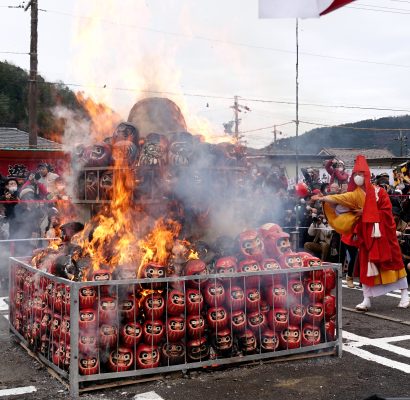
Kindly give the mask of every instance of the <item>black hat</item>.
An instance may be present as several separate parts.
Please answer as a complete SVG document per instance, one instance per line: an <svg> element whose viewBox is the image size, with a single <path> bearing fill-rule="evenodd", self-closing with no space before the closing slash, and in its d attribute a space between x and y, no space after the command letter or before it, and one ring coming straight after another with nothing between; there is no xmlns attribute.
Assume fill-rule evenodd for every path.
<svg viewBox="0 0 410 400"><path fill-rule="evenodd" d="M18 182L16 181L21 178L16 177L9 177L11 176L7 177L4 181L4 182L6 185L11 181L13 181Z"/></svg>
<svg viewBox="0 0 410 400"><path fill-rule="evenodd" d="M384 178L388 178L389 180L389 174L385 172L384 173L378 174L376 177L376 179Z"/></svg>
<svg viewBox="0 0 410 400"><path fill-rule="evenodd" d="M376 183L380 185L381 184L385 184L389 185L389 174L387 173L382 173L376 176Z"/></svg>

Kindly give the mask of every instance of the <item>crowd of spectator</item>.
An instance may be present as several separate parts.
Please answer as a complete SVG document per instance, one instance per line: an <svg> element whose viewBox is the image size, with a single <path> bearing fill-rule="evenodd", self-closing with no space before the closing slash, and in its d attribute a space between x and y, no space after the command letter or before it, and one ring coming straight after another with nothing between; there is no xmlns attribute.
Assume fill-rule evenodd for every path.
<svg viewBox="0 0 410 400"><path fill-rule="evenodd" d="M30 171L26 177L9 177L0 179L0 241L0 250L2 255L0 263L0 270L5 272L8 261L8 255L23 256L29 254L31 250L42 245L41 238L50 238L58 236L58 231L60 224L60 209L65 200L69 200L63 179L57 174L53 172L50 164L40 163L35 171ZM0 279L4 278L2 273ZM18 239L25 239L24 242Z"/></svg>
<svg viewBox="0 0 410 400"><path fill-rule="evenodd" d="M311 190L308 195L300 199L295 208L295 215L297 212L299 217L300 235L299 248L303 248L307 251L315 255L325 261L342 263L347 274L347 283L349 287L354 287L353 280L353 273L358 252L357 247L351 245L351 240L344 240L349 238L342 237L329 226L324 214L321 203L316 201L311 200L312 195L322 193L323 195L344 193L347 189L347 185L344 184L340 185L333 184L322 184L320 188ZM404 264L409 271L410 263L410 200L408 195L410 194L410 181L407 183L400 182L400 187L390 184L389 176L386 172L376 176L372 174L372 183L383 188L389 194L392 205L392 212L396 225L396 231L402 253Z"/></svg>
<svg viewBox="0 0 410 400"><path fill-rule="evenodd" d="M61 206L65 203L70 203L64 180L47 164L42 163L24 179L20 177L9 177L0 181L0 241L9 239L14 242L12 252L16 255L28 255L33 248L40 247L42 239L51 239L60 236L61 216ZM256 176L254 190L264 190L264 186L275 187L274 201L270 201L266 210L261 210L260 220L278 223L288 233L294 232L297 225L298 229L298 243L294 243L295 249L308 251L325 261L342 263L346 266L348 278L352 276L357 249L346 242L329 226L323 211L321 202L312 200L312 196L322 193L323 195L343 193L347 190L347 184L318 179L320 183L312 186L312 181L306 180L307 193L299 193L297 187L288 189L283 174L274 173L263 177L257 171L253 174ZM397 227L397 233L406 265L410 263L410 202L407 195L402 195L410 190L410 182L399 189L390 185L388 174L382 174L377 177L373 176L373 183L382 187L387 191L391 198L393 213ZM0 243L1 250L10 249L10 244ZM27 239L23 243L12 239ZM7 263L7 257L3 257L1 263Z"/></svg>

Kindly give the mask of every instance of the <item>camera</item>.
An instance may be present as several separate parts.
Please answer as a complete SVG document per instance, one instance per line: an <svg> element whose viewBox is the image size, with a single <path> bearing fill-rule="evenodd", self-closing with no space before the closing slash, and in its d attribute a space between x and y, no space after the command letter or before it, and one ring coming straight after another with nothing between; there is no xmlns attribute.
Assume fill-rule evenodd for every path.
<svg viewBox="0 0 410 400"><path fill-rule="evenodd" d="M322 221L322 216L316 216L318 217L313 217L312 220L313 223L318 224L319 222L319 225Z"/></svg>

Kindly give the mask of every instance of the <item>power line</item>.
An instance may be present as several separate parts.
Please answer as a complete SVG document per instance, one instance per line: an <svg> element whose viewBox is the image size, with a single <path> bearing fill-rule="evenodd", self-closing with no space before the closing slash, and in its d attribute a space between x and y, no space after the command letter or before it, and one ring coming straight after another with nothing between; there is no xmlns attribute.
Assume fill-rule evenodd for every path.
<svg viewBox="0 0 410 400"><path fill-rule="evenodd" d="M135 88L114 87L110 87L106 85L101 86L99 85L89 85L76 83L54 82L45 81L37 83L41 84L45 84L61 86L62 85L73 87L89 88L105 90L111 90L131 92L138 92L150 94L159 94L177 96L196 97L213 99L232 100L232 97L228 96L217 95L198 93L164 91L142 90ZM381 111L404 112L410 113L410 109L386 107L366 106L340 105L342 104L335 105L315 103L310 103L298 103L302 106L306 106L322 108L340 108L351 109L368 110ZM264 99L252 98L239 96L240 100L251 102L268 103L290 105L296 105L295 101Z"/></svg>
<svg viewBox="0 0 410 400"><path fill-rule="evenodd" d="M364 4L360 3L359 6L368 7L370 7L378 9L383 9L397 11L401 11L408 12L410 11L409 9L405 9L389 7L375 5L369 4Z"/></svg>
<svg viewBox="0 0 410 400"><path fill-rule="evenodd" d="M240 132L241 134L245 133L249 133L259 131L270 129L274 128L275 127L283 126L295 123L295 121L291 121L281 124L274 125L266 127L254 129Z"/></svg>
<svg viewBox="0 0 410 400"><path fill-rule="evenodd" d="M271 47L224 40L195 35L189 35L177 32L165 31L152 28L120 23L105 19L88 16L83 16L57 10L43 9L38 10L47 13L51 13L68 16L74 18L94 20L98 20L104 23L134 29L143 30L166 35L177 36L192 39L212 42L236 46L243 47L289 54L295 54L295 51L275 48ZM402 64L390 63L345 57L332 56L328 55L306 52L300 52L301 55L349 62L353 62L393 67L398 68L410 68L410 65ZM380 10L373 8L364 8L351 6L347 6L346 8L393 13L404 14L410 14L410 10L403 10L408 12L393 11L399 9L384 7L387 10ZM12 6L2 6L9 9ZM379 7L377 6L367 6L370 7ZM14 7L18 9L22 7Z"/></svg>
<svg viewBox="0 0 410 400"><path fill-rule="evenodd" d="M311 125L326 127L335 128L347 129L351 130L380 131L410 131L410 128L380 128L360 127L356 127L345 125L329 125L321 123L312 122L304 121L300 121L300 123Z"/></svg>
<svg viewBox="0 0 410 400"><path fill-rule="evenodd" d="M181 37L198 40L214 42L229 45L243 47L289 54L295 54L295 51L275 48L266 46L262 46L244 43L223 40L194 35L189 35L177 32L165 31L147 27L141 27L133 25L119 23L104 19L88 16L82 16L55 10L40 9L38 10L48 13L52 13L69 16L75 18L84 19L99 20L104 23L135 29L148 31L150 32ZM341 57L307 52L300 52L301 55L348 62L353 62L374 65L386 66L398 68L404 68L409 69L410 65L402 64L390 63L368 60L345 57ZM382 11L396 13L400 13L400 12L381 10L367 8L353 7L351 6L347 8L353 8L372 11ZM408 13L401 13L404 14L410 14L410 9Z"/></svg>
<svg viewBox="0 0 410 400"><path fill-rule="evenodd" d="M301 103L300 101L299 105L304 106L308 106L324 108L340 108L353 109L368 110L385 111L402 112L406 112L410 113L410 110L406 109L400 109L384 107L361 106L343 105L330 105L315 103ZM295 105L297 102L290 101L266 100L242 97L241 99L247 101L255 102L270 103L284 104Z"/></svg>
<svg viewBox="0 0 410 400"><path fill-rule="evenodd" d="M9 54L24 55L30 55L30 53L28 52L21 52L5 51L0 51L0 54Z"/></svg>
<svg viewBox="0 0 410 400"><path fill-rule="evenodd" d="M295 50L288 50L270 47L232 41L223 40L196 35L188 35L183 33L167 31L146 27L120 23L105 19L88 16L82 16L66 12L62 12L57 10L49 10L45 9L43 10L39 10L47 13L53 13L81 19L98 20L104 23L133 29L149 31L149 32L181 37L185 38L212 42L229 45L243 47L289 54L295 54ZM353 62L377 65L394 67L397 68L410 68L410 65L390 63L368 60L358 59L354 58L333 56L307 52L299 52L300 55L336 60L349 62Z"/></svg>
<svg viewBox="0 0 410 400"><path fill-rule="evenodd" d="M386 10L379 9L373 8L365 8L353 6L347 6L347 8L353 9L370 11L388 13L395 14L408 15L410 14L410 10L407 12L394 11Z"/></svg>

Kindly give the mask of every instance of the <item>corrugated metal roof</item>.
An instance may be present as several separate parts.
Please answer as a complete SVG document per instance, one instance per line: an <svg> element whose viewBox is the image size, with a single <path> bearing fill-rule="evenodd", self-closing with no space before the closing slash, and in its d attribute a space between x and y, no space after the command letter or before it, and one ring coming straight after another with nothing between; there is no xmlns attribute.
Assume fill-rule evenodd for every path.
<svg viewBox="0 0 410 400"><path fill-rule="evenodd" d="M341 160L345 163L346 167L353 167L356 156L360 154L363 155L368 159L377 159L381 158L386 159L393 158L397 157L387 149L368 149L346 148L323 148L319 153L319 155L323 155L327 154L330 156L334 155L336 158Z"/></svg>
<svg viewBox="0 0 410 400"><path fill-rule="evenodd" d="M37 143L37 148L35 149L30 148L29 143L29 134L16 128L0 127L0 149L5 150L46 150L62 150L62 145L56 142L51 141L38 136Z"/></svg>

